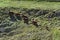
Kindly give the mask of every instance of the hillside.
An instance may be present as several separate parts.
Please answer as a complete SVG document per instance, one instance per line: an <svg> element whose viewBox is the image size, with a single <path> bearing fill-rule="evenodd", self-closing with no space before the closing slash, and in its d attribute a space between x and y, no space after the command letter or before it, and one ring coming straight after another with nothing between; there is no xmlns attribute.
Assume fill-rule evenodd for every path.
<svg viewBox="0 0 60 40"><path fill-rule="evenodd" d="M30 1L0 1L0 7L4 8L5 7L13 7L20 8L24 8L33 9L31 8L38 9L50 9L55 10L60 9L60 2L45 2L41 1L43 2Z"/></svg>
<svg viewBox="0 0 60 40"><path fill-rule="evenodd" d="M0 28L2 28L4 29L0 29L1 30L3 31L1 32L0 30L0 40L60 40L60 9L59 11L60 4L59 6L60 3L58 2L40 2L32 1L34 2L30 1L13 1L15 2L11 1L5 1L1 2L0 6L1 4L0 9ZM13 13L17 13L22 14L20 13L27 15L29 19L29 24L25 24L23 20L18 20L14 14L14 16L16 20L15 21L13 17L13 20L10 18L9 13L11 10ZM38 25L40 26L37 27L31 23L31 19L33 18L37 19Z"/></svg>

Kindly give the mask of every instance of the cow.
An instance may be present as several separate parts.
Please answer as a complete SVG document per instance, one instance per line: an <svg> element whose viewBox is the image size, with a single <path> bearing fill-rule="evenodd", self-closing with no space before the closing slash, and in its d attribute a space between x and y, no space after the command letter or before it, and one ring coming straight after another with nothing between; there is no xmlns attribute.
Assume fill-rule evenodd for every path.
<svg viewBox="0 0 60 40"><path fill-rule="evenodd" d="M38 26L38 25L37 21L33 18L32 20L32 24L36 26L37 28Z"/></svg>
<svg viewBox="0 0 60 40"><path fill-rule="evenodd" d="M15 14L15 15L18 20L22 20L21 14L17 14L19 13Z"/></svg>
<svg viewBox="0 0 60 40"><path fill-rule="evenodd" d="M11 19L11 21L16 21L16 19L14 15L16 13L12 12L9 12L9 15Z"/></svg>
<svg viewBox="0 0 60 40"><path fill-rule="evenodd" d="M22 17L24 21L24 23L29 24L29 18L27 16L22 14Z"/></svg>

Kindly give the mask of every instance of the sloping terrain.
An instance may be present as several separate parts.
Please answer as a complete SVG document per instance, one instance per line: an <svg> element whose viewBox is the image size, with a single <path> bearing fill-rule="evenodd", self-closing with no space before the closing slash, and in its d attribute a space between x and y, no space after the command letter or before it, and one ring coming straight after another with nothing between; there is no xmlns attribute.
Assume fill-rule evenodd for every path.
<svg viewBox="0 0 60 40"><path fill-rule="evenodd" d="M56 9L54 10L60 9L60 2L46 2L42 1L42 2L30 1L12 1L6 0L8 1L4 0L0 0L0 7L4 8L5 7L13 7L20 8L24 8L33 9L31 8L38 9L54 9L52 10Z"/></svg>
<svg viewBox="0 0 60 40"><path fill-rule="evenodd" d="M60 2L45 2L41 1L43 2L31 1L19 1L5 0L0 0L0 40L60 40ZM29 19L29 24L26 24L22 21L24 20L18 20L14 14L14 17L16 18L11 19L9 15L9 11L13 11L13 13L19 13L20 14L21 13L27 15ZM40 26L37 27L32 24L31 23L31 19L33 18L37 19L38 25Z"/></svg>
<svg viewBox="0 0 60 40"><path fill-rule="evenodd" d="M0 40L60 40L59 36L60 38L60 10L48 10L34 9L20 8L13 8L15 7L8 8L4 7L6 8L0 8L0 29L2 26L4 30L3 31L2 33L0 30ZM16 20L14 21L12 21L9 15L9 11L13 11L15 13L22 13L27 15L29 19L30 24L29 22L29 24L26 24L22 21L24 20L17 20L16 16L15 15ZM37 27L32 24L31 25L31 20L32 18L36 18L39 25L38 27ZM47 27L48 27L48 28L47 29Z"/></svg>

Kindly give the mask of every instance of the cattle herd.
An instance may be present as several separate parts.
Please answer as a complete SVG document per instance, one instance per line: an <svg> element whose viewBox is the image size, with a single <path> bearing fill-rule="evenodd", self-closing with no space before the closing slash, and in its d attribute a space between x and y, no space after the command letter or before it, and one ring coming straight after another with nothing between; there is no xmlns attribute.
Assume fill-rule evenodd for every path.
<svg viewBox="0 0 60 40"><path fill-rule="evenodd" d="M12 21L16 21L16 18L17 18L17 20L23 20L25 24L29 24L29 19L28 16L25 15L24 14L19 14L19 13L9 12L9 16L10 16L10 18ZM36 27L38 27L37 21L33 18L31 22L32 24L35 25ZM15 18L15 17L17 17Z"/></svg>
<svg viewBox="0 0 60 40"><path fill-rule="evenodd" d="M43 16L46 16L46 18L54 18L54 17L60 17L60 10L52 11L52 10L39 10L39 9L32 9L30 10L30 9L23 9L19 11L19 13L15 13L15 11L11 11L6 9L5 11L1 11L1 13L4 13L4 14L7 13L9 16L10 17L10 21L14 22L18 20L20 21L23 21L24 22L24 24L30 25L29 24L33 24L34 26L39 27L39 26L42 26L40 24L38 24L38 21L34 17L42 16L43 15ZM49 27L46 26L46 28L49 31ZM27 15L27 14L29 14ZM32 22L30 23L30 22ZM4 10L4 9L3 9ZM29 16L30 16L30 17ZM32 17L31 16L32 16ZM31 17L31 18L30 18ZM6 25L6 24L5 24ZM2 29L2 28L1 29Z"/></svg>
<svg viewBox="0 0 60 40"><path fill-rule="evenodd" d="M20 10L19 13L15 13L16 12L10 11L10 8L0 9L1 10L0 13L2 13L2 14L0 14L0 15L3 15L4 14L5 15L7 13L9 16L10 17L10 21L15 22L16 21L19 20L19 21L23 21L24 22L24 24L27 24L27 25L32 24L37 27L41 26L40 24L38 24L38 21L33 17L44 16L45 18L48 18L50 20L49 18L60 17L60 10L21 9L21 10L18 8L18 10ZM5 31L4 28L2 27L2 25L0 25L1 28L0 28L0 32L1 32L1 30L2 30L2 32ZM48 31L51 31L49 30L49 27L46 26L46 28ZM5 25L9 25L9 24L3 24L4 27ZM11 8L11 9L16 9L16 8ZM32 15L30 17L27 16ZM26 12L28 15L25 14ZM1 24L1 21L0 21L0 24ZM20 13L20 12L22 12ZM1 18L2 19L2 17ZM32 22L30 23L30 22ZM32 17L31 17L32 16ZM5 18L6 18L6 17ZM31 18L30 17L31 17ZM60 20L60 19L59 19ZM3 20L2 20L3 21ZM2 30L3 29L3 30Z"/></svg>

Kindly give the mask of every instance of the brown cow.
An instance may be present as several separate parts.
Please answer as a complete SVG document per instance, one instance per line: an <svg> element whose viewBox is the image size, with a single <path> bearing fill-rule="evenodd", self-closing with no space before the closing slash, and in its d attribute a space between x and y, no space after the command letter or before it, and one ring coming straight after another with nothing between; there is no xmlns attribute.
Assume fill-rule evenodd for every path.
<svg viewBox="0 0 60 40"><path fill-rule="evenodd" d="M24 23L28 24L29 22L29 18L25 15L22 14L22 17L24 21Z"/></svg>
<svg viewBox="0 0 60 40"><path fill-rule="evenodd" d="M37 22L34 18L32 20L32 24L36 26L37 28L38 26Z"/></svg>

